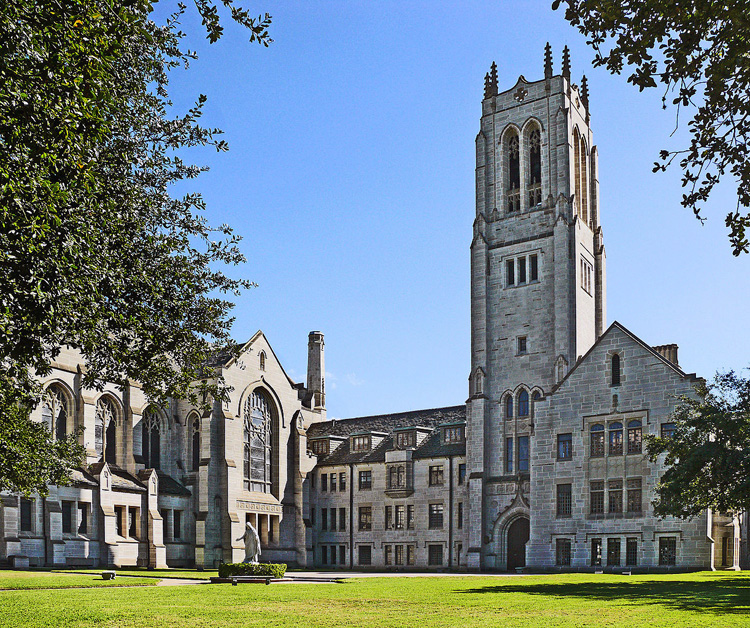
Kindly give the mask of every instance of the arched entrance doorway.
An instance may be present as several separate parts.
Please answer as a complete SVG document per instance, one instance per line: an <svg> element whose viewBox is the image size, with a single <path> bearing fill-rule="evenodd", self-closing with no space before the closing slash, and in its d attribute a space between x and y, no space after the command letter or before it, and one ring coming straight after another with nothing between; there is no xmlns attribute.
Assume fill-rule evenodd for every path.
<svg viewBox="0 0 750 628"><path fill-rule="evenodd" d="M525 517L519 517L510 524L507 533L507 570L512 571L520 567L525 567L526 563L525 558L525 550L530 534L529 519Z"/></svg>

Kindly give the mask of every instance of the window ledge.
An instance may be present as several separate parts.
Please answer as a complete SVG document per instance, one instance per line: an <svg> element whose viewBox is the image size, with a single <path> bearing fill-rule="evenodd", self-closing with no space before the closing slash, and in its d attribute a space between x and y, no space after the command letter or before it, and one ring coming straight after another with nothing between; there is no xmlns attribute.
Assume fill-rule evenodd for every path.
<svg viewBox="0 0 750 628"><path fill-rule="evenodd" d="M386 489L385 493L388 497L395 498L405 498L411 496L414 492L414 488L398 488L396 489Z"/></svg>

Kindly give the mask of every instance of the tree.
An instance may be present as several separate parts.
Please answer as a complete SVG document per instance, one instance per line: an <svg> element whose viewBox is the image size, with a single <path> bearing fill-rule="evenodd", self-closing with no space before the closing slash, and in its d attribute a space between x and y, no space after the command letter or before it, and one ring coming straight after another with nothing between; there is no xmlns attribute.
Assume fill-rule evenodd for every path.
<svg viewBox="0 0 750 628"><path fill-rule="evenodd" d="M169 397L199 399L193 382L203 377L207 357L218 347L230 348L231 302L225 297L253 284L228 277L217 266L244 262L230 227L212 228L201 214L206 206L198 193L173 198L170 185L196 176L205 169L182 161L183 148L210 145L223 152L228 146L216 137L221 132L198 125L205 95L186 114L171 118L167 85L170 71L188 64L196 55L181 48L183 36L178 23L186 8L181 2L164 25L151 20L152 4L147 0L16 0L0 4L0 363L0 457L16 452L0 464L0 489L46 492L46 483L64 481L60 468L70 468L80 462L80 448L55 443L21 422L41 398L37 376L49 372L49 365L64 345L79 349L86 362L83 385L99 388L105 380L123 386L136 379L153 402L162 403ZM268 46L269 15L254 19L227 0L222 0L234 20L250 29L250 40ZM222 35L217 6L209 0L195 0L210 42Z"/></svg>
<svg viewBox="0 0 750 628"><path fill-rule="evenodd" d="M746 510L750 501L750 380L731 372L716 375L713 383L698 386L696 398L685 397L674 413L674 435L652 436L646 438L646 450L652 461L662 454L666 454L665 462L668 467L657 485L653 511L659 516L673 515L682 518L690 518L709 508L721 513L740 512Z"/></svg>
<svg viewBox="0 0 750 628"><path fill-rule="evenodd" d="M737 181L737 202L725 219L734 256L749 252L748 231L750 227L750 133L750 21L745 0L728 0L721 2L697 0L566 0L565 18L589 39L587 43L595 49L594 66L605 66L612 74L621 74L626 63L632 70L627 80L642 90L660 85L664 86L663 106L674 105L678 122L682 108L686 108L693 115L688 124L690 142L687 148L675 151L661 150L653 171L663 171L677 159L683 172L682 185L686 190L680 203L703 222L702 209L714 187L727 173ZM557 9L562 0L554 0L552 9Z"/></svg>

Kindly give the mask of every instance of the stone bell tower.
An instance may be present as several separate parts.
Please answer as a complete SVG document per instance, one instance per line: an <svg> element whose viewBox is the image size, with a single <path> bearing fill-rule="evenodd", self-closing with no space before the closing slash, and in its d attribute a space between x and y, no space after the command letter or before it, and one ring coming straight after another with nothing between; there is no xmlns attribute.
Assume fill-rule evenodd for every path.
<svg viewBox="0 0 750 628"><path fill-rule="evenodd" d="M533 406L544 398L603 332L606 316L605 257L600 224L597 155L590 126L588 85L584 76L579 86L571 83L569 51L565 47L561 74L553 74L551 49L547 43L543 79L529 83L522 75L510 89L499 92L496 64L486 76L479 133L476 139L476 210L471 247L471 356L470 393L467 405L467 445L470 497L468 567L476 569L511 569L525 565L524 549L533 512L533 496L529 496L529 451L534 439Z"/></svg>

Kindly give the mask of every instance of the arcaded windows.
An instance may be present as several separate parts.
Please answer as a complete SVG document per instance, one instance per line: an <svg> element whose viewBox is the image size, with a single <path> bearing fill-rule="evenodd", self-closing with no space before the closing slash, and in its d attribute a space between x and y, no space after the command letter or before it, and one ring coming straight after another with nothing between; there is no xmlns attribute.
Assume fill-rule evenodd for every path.
<svg viewBox="0 0 750 628"><path fill-rule="evenodd" d="M191 471L198 471L201 457L200 450L200 418L195 417L191 425L192 432L191 441Z"/></svg>
<svg viewBox="0 0 750 628"><path fill-rule="evenodd" d="M570 566L571 564L572 544L571 539L563 538L558 538L556 541L556 566Z"/></svg>
<svg viewBox="0 0 750 628"><path fill-rule="evenodd" d="M266 370L266 353L262 350L259 355L259 368L262 372Z"/></svg>
<svg viewBox="0 0 750 628"><path fill-rule="evenodd" d="M534 129L528 136L528 151L529 159L528 166L529 170L527 174L528 180L527 188L528 194L528 205L532 208L540 204L542 199L541 186L541 134L538 129Z"/></svg>
<svg viewBox="0 0 750 628"><path fill-rule="evenodd" d="M572 433L566 433L557 435L557 460L568 460L572 459Z"/></svg>
<svg viewBox="0 0 750 628"><path fill-rule="evenodd" d="M508 213L520 211L520 147L519 136L515 131L511 131L508 135L506 141L506 147L508 158L508 176L507 199L507 209Z"/></svg>
<svg viewBox="0 0 750 628"><path fill-rule="evenodd" d="M523 286L539 281L539 254L525 254L517 257L505 260L505 287Z"/></svg>
<svg viewBox="0 0 750 628"><path fill-rule="evenodd" d="M513 417L513 397L509 394L506 395L504 404L505 410L505 416L508 420Z"/></svg>
<svg viewBox="0 0 750 628"><path fill-rule="evenodd" d="M246 490L259 492L270 493L272 485L272 439L274 415L271 403L265 393L261 389L257 389L246 399L244 411L244 477Z"/></svg>
<svg viewBox="0 0 750 628"><path fill-rule="evenodd" d="M528 417L530 412L529 411L529 393L525 390L521 390L518 396L518 417ZM525 336L524 339L525 342Z"/></svg>
<svg viewBox="0 0 750 628"><path fill-rule="evenodd" d="M590 456L593 457L603 457L605 450L604 441L605 443L604 425L600 424L591 425L590 432L591 449Z"/></svg>
<svg viewBox="0 0 750 628"><path fill-rule="evenodd" d="M111 464L116 463L116 438L117 408L113 400L108 397L102 397L97 402L95 418L95 450L97 455L104 456L105 461Z"/></svg>
<svg viewBox="0 0 750 628"><path fill-rule="evenodd" d="M614 422L609 425L609 455L622 455L623 451L623 425L619 422Z"/></svg>
<svg viewBox="0 0 750 628"><path fill-rule="evenodd" d="M621 360L619 354L616 353L611 356L611 386L620 386L621 382Z"/></svg>
<svg viewBox="0 0 750 628"><path fill-rule="evenodd" d="M42 408L42 416L44 422L52 433L56 440L62 440L66 438L67 434L67 419L70 412L69 407L68 400L61 386L52 383L45 392Z"/></svg>
<svg viewBox="0 0 750 628"><path fill-rule="evenodd" d="M627 436L628 440L627 449L627 454L638 454L642 453L642 426L641 421L637 420L627 422Z"/></svg>
<svg viewBox="0 0 750 628"><path fill-rule="evenodd" d="M142 435L142 455L146 468L160 469L161 455L161 423L160 418L157 412L154 408L150 407L145 410L141 423Z"/></svg>

